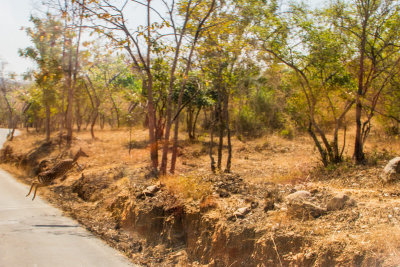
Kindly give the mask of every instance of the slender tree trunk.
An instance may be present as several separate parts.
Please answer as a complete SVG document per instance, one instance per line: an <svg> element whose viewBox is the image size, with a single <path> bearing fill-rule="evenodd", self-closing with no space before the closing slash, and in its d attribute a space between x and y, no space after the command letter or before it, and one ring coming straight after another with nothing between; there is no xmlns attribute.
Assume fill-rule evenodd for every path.
<svg viewBox="0 0 400 267"><path fill-rule="evenodd" d="M92 139L94 140L95 139L94 128L98 115L98 111L99 110L95 109L92 120L90 130Z"/></svg>
<svg viewBox="0 0 400 267"><path fill-rule="evenodd" d="M226 173L230 173L231 171L231 167L232 151L231 134L229 122L229 113L228 109L229 99L229 95L226 89L223 91L225 92L224 101L224 114L226 126L225 125L227 132L227 137L228 151L227 162L225 171Z"/></svg>
<svg viewBox="0 0 400 267"><path fill-rule="evenodd" d="M354 157L357 163L364 163L365 157L363 150L363 143L361 129L362 103L361 99L364 94L365 90L364 85L364 66L365 54L366 38L366 34L367 20L368 14L366 14L363 23L363 30L361 38L360 51L360 56L358 82L358 88L356 98L356 131L355 140Z"/></svg>
<svg viewBox="0 0 400 267"><path fill-rule="evenodd" d="M76 121L77 131L80 132L82 123L82 118L80 108L80 104L81 103L77 102L76 107Z"/></svg>
<svg viewBox="0 0 400 267"><path fill-rule="evenodd" d="M156 129L156 122L154 101L153 94L153 77L151 71L151 45L152 47L151 38L151 34L150 30L151 24L151 19L150 17L151 13L150 0L147 0L147 55L146 59L147 89L148 107L149 129L150 154L153 169L157 172L158 170L158 142L156 139L155 131Z"/></svg>
<svg viewBox="0 0 400 267"><path fill-rule="evenodd" d="M210 132L210 146L209 151L210 163L211 171L214 173L216 173L215 161L213 155L214 137L214 123L215 122L211 123Z"/></svg>
<svg viewBox="0 0 400 267"><path fill-rule="evenodd" d="M199 24L196 30L195 36L191 47L186 66L184 76L178 98L177 113L174 119L175 121L174 137L172 150L171 161L171 165L170 172L174 174L176 162L177 156L178 139L179 131L179 117L181 109L184 90L185 89L189 73L191 66L192 58L196 45L201 33L204 24L214 9L215 4L216 0L212 0L211 5L207 13L203 18Z"/></svg>
<svg viewBox="0 0 400 267"><path fill-rule="evenodd" d="M102 112L100 115L100 127L102 131L104 129L105 121L105 116Z"/></svg>
<svg viewBox="0 0 400 267"><path fill-rule="evenodd" d="M173 123L172 116L172 100L175 78L175 73L180 53L181 44L186 31L186 25L189 19L190 9L192 0L189 0L187 4L186 13L184 23L181 31L179 35L179 39L175 34L175 39L176 43L174 59L172 65L171 71L170 72L170 76L168 92L166 112L166 120L165 135L163 147L161 167L161 171L162 175L166 175L167 169L168 155L169 145L170 131ZM172 173L175 168L176 167L171 167ZM174 32L176 33L177 28ZM172 161L170 165L172 166ZM179 104L178 107L179 110ZM176 126L176 121L175 124Z"/></svg>
<svg viewBox="0 0 400 267"><path fill-rule="evenodd" d="M45 107L46 113L46 123L45 127L46 131L46 142L49 142L50 140L50 134L51 130L50 125L50 116L51 116L50 112L50 108L49 103L46 103Z"/></svg>
<svg viewBox="0 0 400 267"><path fill-rule="evenodd" d="M218 120L219 132L219 138L218 151L217 166L218 170L221 170L222 162L222 158L223 142L224 126L223 122L222 107L222 101L221 90L219 87L218 92L218 97L217 112L216 112Z"/></svg>
<svg viewBox="0 0 400 267"><path fill-rule="evenodd" d="M109 92L109 96L115 113L116 114L117 128L121 127L120 126L120 117L119 110L115 101L112 95L111 88L110 90L109 85L107 85L107 88Z"/></svg>
<svg viewBox="0 0 400 267"><path fill-rule="evenodd" d="M68 94L67 118L66 122L67 130L67 147L70 147L72 143L73 125L73 111L74 93L76 85L78 69L79 65L79 50L82 31L83 11L82 6L79 12L79 27L77 40L75 52L75 63L72 67L72 45L73 37L70 38L69 48L70 52L69 59L69 73L70 71L69 77L72 77L72 84L70 80Z"/></svg>
<svg viewBox="0 0 400 267"><path fill-rule="evenodd" d="M192 134L194 140L196 137L196 127L198 119L201 109L202 108L198 108L198 110L195 116L195 118L192 128Z"/></svg>
<svg viewBox="0 0 400 267"><path fill-rule="evenodd" d="M187 120L186 118L187 126L187 131L189 139L192 140L194 139L193 132L193 128L192 130L193 124L193 109L189 107L187 110Z"/></svg>
<svg viewBox="0 0 400 267"><path fill-rule="evenodd" d="M315 133L312 128L312 124L313 125L310 121L308 129L308 133L309 133L318 149L319 153L320 153L323 164L325 167L328 166L328 162L327 155L326 151L322 148L321 144L318 139Z"/></svg>

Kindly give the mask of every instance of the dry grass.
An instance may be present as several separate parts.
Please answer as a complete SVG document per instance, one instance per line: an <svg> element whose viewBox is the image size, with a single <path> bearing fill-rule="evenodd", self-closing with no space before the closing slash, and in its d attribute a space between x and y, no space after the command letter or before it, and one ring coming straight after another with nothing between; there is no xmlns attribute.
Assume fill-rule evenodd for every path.
<svg viewBox="0 0 400 267"><path fill-rule="evenodd" d="M174 176L165 176L160 178L160 182L164 184L169 191L174 195L179 196L185 199L189 199L196 200L204 199L212 193L212 184L209 182L204 180L200 177L181 175Z"/></svg>

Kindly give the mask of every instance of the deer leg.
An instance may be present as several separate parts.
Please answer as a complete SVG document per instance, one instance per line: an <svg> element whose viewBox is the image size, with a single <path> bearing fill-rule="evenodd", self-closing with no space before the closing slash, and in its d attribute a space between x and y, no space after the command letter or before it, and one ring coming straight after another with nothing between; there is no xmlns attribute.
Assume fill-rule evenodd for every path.
<svg viewBox="0 0 400 267"><path fill-rule="evenodd" d="M81 172L83 169L76 161L75 164L77 168L78 172Z"/></svg>
<svg viewBox="0 0 400 267"><path fill-rule="evenodd" d="M30 189L27 195L26 196L26 197L29 196L33 188L37 183L38 182L32 182Z"/></svg>
<svg viewBox="0 0 400 267"><path fill-rule="evenodd" d="M36 186L34 191L34 195L33 196L32 201L35 199L37 190L40 186L41 187L45 186L45 185L38 183L36 183Z"/></svg>

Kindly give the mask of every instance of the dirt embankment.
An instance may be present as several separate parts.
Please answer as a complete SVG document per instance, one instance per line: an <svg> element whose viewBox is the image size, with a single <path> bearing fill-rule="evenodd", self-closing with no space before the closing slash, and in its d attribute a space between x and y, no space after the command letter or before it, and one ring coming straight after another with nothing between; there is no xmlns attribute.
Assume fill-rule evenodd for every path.
<svg viewBox="0 0 400 267"><path fill-rule="evenodd" d="M152 179L146 165L137 160L134 165L123 159L105 162L87 159L82 160L83 172L71 171L66 180L56 182L48 188L39 189L41 195L79 221L89 229L123 252L135 262L147 266L330 266L334 265L363 266L379 265L394 266L400 263L398 252L400 248L400 196L395 185L382 187L379 182L379 175L386 158L382 156L374 166L354 166L348 163L332 170L317 170L306 172L295 171L292 178L298 182L287 183L288 174L283 175L285 183L260 182L258 178L253 180L245 174L251 172L251 167L240 174L211 175L207 172L195 171L198 167L198 157L183 156L183 168L194 165L192 170L177 176ZM28 175L22 174L18 177L28 184L40 170L41 162L46 159L49 166L64 158L70 157L70 151L59 151L55 144L39 142L34 147L24 151L13 143L3 149L0 156L5 168L13 169L7 166L14 165L25 170ZM271 145L263 147L256 143L238 149L239 159L244 161L256 153L268 152L272 163L279 154L297 153L298 148L292 145L269 153ZM78 138L72 152L82 147L94 155L91 141ZM183 155L193 155L202 151L183 150Z"/></svg>

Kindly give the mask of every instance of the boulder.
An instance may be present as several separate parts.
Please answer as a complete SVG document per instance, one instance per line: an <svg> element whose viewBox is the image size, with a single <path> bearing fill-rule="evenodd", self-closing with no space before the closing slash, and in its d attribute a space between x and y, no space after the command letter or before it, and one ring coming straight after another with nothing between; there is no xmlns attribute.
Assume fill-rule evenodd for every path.
<svg viewBox="0 0 400 267"><path fill-rule="evenodd" d="M286 196L286 201L294 201L307 200L311 198L311 193L307 191L303 190L300 190Z"/></svg>
<svg viewBox="0 0 400 267"><path fill-rule="evenodd" d="M148 186L143 192L143 194L150 196L152 196L158 191L159 191L160 188L156 185L150 185L152 186Z"/></svg>
<svg viewBox="0 0 400 267"><path fill-rule="evenodd" d="M138 199L142 199L143 200L147 197L152 197L160 190L160 186L154 185L150 185L152 186L149 186L145 189L139 194L135 197Z"/></svg>
<svg viewBox="0 0 400 267"><path fill-rule="evenodd" d="M250 208L246 207L244 207L237 209L233 214L233 215L228 218L228 220L235 221L239 218L243 218L250 212Z"/></svg>
<svg viewBox="0 0 400 267"><path fill-rule="evenodd" d="M396 157L392 159L388 162L388 163L384 168L381 178L383 182L389 182L400 179L400 157Z"/></svg>
<svg viewBox="0 0 400 267"><path fill-rule="evenodd" d="M323 208L316 204L312 202L311 193L307 191L301 190L291 194L286 197L287 205L287 211L288 215L300 219L308 219L320 217L326 213L326 209Z"/></svg>
<svg viewBox="0 0 400 267"><path fill-rule="evenodd" d="M343 193L340 193L336 195L327 202L327 209L328 211L341 210L346 206L351 206L355 204L355 201L352 199L347 195Z"/></svg>
<svg viewBox="0 0 400 267"><path fill-rule="evenodd" d="M250 211L251 210L247 207L244 207L240 208L236 211L234 212L234 216L238 218L244 218L246 214L248 214Z"/></svg>

